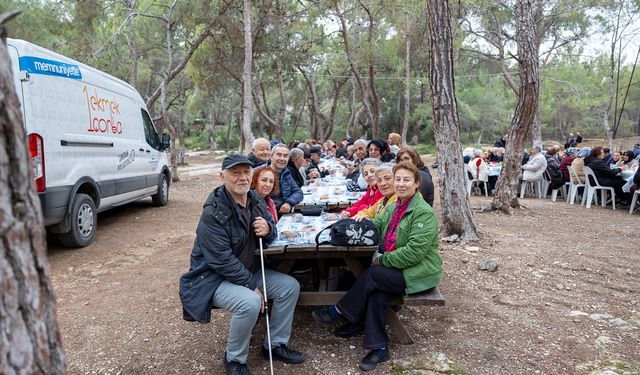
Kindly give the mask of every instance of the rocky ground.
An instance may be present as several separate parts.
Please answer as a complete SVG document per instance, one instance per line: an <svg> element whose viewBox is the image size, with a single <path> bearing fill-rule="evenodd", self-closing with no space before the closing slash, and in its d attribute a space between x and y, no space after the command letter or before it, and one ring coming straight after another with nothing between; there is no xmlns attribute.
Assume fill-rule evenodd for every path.
<svg viewBox="0 0 640 375"><path fill-rule="evenodd" d="M529 198L523 201L526 208L510 216L481 210L491 198L471 197L481 240L472 244L442 241L444 276L441 289L447 300L445 307L404 307L398 315L416 341L413 345L392 344L392 361L380 366L373 374L403 373L420 374L447 373L490 374L640 374L640 214L629 216L627 211L585 207ZM230 313L215 309L211 325L183 322L177 291L178 277L188 269L190 252L203 201L217 183L217 160L207 154L190 157L188 167L181 170L182 181L171 186L169 206L154 209L148 199L99 215L99 229L94 243L83 249L69 251L50 238L49 256L58 305L58 315L70 374L220 374ZM360 338L338 339L331 334L332 328L314 325L309 308L298 308L294 322L294 331L290 346L306 352L307 362L298 366L277 364L277 374L355 374L363 351ZM264 332L263 321L255 330L249 362L254 374L268 374L268 363L259 357L259 348ZM492 271L478 269L479 262L494 259L498 267Z"/></svg>

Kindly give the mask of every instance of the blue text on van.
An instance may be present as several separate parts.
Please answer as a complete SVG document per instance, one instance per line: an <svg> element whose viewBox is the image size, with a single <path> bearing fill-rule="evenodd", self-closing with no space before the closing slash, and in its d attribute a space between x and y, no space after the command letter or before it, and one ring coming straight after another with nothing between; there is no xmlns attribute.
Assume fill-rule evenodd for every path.
<svg viewBox="0 0 640 375"><path fill-rule="evenodd" d="M30 56L20 57L20 69L28 72L32 74L37 74L55 76L76 79L82 79L82 75L78 66L73 64L68 64L56 61Z"/></svg>

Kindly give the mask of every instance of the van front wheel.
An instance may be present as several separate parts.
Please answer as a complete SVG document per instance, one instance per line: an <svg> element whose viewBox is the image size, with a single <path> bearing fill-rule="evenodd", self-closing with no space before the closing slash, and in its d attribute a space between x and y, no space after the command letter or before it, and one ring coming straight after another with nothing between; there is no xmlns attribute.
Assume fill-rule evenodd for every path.
<svg viewBox="0 0 640 375"><path fill-rule="evenodd" d="M91 243L95 235L97 227L97 213L94 201L88 194L77 194L74 199L71 214L71 227L70 231L59 235L59 239L64 246L77 248L86 246Z"/></svg>
<svg viewBox="0 0 640 375"><path fill-rule="evenodd" d="M167 176L163 173L160 177L160 180L158 186L158 190L156 194L152 196L152 202L154 206L166 206L168 202L169 196L169 184Z"/></svg>

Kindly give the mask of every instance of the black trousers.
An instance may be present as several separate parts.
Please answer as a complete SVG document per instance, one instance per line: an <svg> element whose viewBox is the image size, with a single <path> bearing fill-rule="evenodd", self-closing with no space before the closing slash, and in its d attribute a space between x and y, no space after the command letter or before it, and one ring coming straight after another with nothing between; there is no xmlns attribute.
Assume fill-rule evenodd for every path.
<svg viewBox="0 0 640 375"><path fill-rule="evenodd" d="M393 297L404 294L406 286L402 271L397 269L389 268L382 266L371 266L365 270L364 274L356 280L354 284L347 293L336 305L345 318L352 323L364 322L365 326L363 345L365 349L371 350L388 346L389 339L385 326L385 309Z"/></svg>

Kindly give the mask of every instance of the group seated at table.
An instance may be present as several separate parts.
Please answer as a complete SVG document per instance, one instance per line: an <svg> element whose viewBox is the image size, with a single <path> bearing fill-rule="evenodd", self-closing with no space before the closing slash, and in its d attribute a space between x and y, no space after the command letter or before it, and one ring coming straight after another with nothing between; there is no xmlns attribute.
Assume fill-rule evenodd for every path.
<svg viewBox="0 0 640 375"><path fill-rule="evenodd" d="M438 226L435 211L423 198L419 191L421 177L417 168L409 162L401 162L393 167L394 179L394 189L398 200L391 204L376 217L373 221L380 235L380 251L375 253L370 266L336 305L313 311L312 316L317 322L328 323L343 318L348 322L336 330L336 335L346 337L364 332L363 347L370 351L361 361L359 366L362 371L371 371L380 363L390 359L389 338L385 328L385 309L393 298L399 295L423 292L437 286L441 278L442 263L438 248Z"/></svg>
<svg viewBox="0 0 640 375"><path fill-rule="evenodd" d="M341 216L345 218L351 217L357 213L373 205L380 200L383 196L378 190L375 174L375 168L381 164L380 160L373 158L366 158L360 164L360 170L367 183L368 187L364 195L350 207L341 212Z"/></svg>

